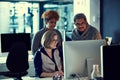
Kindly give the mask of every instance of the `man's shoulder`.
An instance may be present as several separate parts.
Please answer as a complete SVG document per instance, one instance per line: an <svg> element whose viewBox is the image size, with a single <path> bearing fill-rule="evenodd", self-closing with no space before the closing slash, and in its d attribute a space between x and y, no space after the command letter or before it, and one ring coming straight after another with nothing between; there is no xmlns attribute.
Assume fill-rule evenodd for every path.
<svg viewBox="0 0 120 80"><path fill-rule="evenodd" d="M76 32L77 30L77 28L74 28L72 31L72 33Z"/></svg>
<svg viewBox="0 0 120 80"><path fill-rule="evenodd" d="M89 28L95 31L98 31L97 28L91 25L89 25L91 27Z"/></svg>

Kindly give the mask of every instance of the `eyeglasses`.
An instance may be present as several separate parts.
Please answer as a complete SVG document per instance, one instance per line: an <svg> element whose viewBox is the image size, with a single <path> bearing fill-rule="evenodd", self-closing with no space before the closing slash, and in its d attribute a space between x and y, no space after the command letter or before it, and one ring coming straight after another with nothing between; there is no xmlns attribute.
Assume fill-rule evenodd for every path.
<svg viewBox="0 0 120 80"><path fill-rule="evenodd" d="M52 42L58 42L58 39L53 39Z"/></svg>
<svg viewBox="0 0 120 80"><path fill-rule="evenodd" d="M87 23L83 22L81 24L79 23L73 23L77 26L82 26Z"/></svg>

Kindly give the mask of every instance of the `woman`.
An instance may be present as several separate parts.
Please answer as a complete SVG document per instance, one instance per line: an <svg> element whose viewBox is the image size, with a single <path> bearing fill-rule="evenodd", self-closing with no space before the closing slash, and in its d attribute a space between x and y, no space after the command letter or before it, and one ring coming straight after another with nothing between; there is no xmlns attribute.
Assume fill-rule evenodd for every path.
<svg viewBox="0 0 120 80"><path fill-rule="evenodd" d="M44 21L44 24L45 28L44 26L42 30L41 28L41 30L37 32L33 38L31 49L32 51L33 56L37 50L41 47L42 47L41 42L41 38L44 33L48 30L55 30L58 34L60 37L60 41L59 46L61 47L62 45L62 37L60 32L56 29L54 29L56 25L56 23L59 19L59 15L56 11L50 10L46 11L42 14L42 17ZM62 53L61 56L62 58ZM63 48L59 48L61 49Z"/></svg>
<svg viewBox="0 0 120 80"><path fill-rule="evenodd" d="M57 49L60 39L60 38L56 31L49 30L45 32L42 37L41 42L41 43L43 47L39 49L36 53L34 57L34 64L36 76L41 77L52 77L56 75L58 75L63 76L62 65L61 59L59 55L60 53L58 49Z"/></svg>

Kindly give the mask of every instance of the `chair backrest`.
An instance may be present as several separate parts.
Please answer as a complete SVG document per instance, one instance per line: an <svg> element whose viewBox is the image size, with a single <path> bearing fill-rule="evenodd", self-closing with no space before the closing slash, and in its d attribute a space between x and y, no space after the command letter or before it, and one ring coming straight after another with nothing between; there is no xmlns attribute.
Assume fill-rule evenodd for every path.
<svg viewBox="0 0 120 80"><path fill-rule="evenodd" d="M6 61L6 65L8 69L12 72L21 72L25 71L29 68L28 57L28 51L25 44L22 42L17 42L13 45L12 46L10 50Z"/></svg>

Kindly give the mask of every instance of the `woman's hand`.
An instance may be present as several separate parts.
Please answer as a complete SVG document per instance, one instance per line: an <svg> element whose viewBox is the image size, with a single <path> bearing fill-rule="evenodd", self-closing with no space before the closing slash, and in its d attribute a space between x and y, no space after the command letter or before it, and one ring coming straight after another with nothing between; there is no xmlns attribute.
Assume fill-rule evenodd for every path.
<svg viewBox="0 0 120 80"><path fill-rule="evenodd" d="M54 76L63 76L64 74L62 70L58 71L57 70L54 74Z"/></svg>

